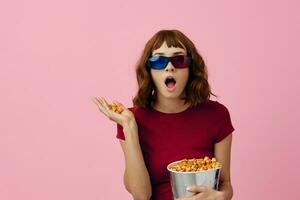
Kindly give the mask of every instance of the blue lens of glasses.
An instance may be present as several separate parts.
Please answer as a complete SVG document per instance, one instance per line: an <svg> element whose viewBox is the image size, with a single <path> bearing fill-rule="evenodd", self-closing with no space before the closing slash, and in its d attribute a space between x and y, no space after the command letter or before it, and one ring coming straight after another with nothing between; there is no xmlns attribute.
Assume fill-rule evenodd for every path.
<svg viewBox="0 0 300 200"><path fill-rule="evenodd" d="M153 68L154 69L163 69L165 68L167 64L169 59L166 57L158 56L154 56L150 58L149 58L147 63L149 67Z"/></svg>

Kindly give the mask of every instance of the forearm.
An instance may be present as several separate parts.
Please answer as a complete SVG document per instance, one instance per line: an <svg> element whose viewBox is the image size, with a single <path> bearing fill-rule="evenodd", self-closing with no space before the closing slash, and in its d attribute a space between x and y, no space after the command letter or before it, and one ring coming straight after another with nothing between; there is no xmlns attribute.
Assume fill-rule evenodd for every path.
<svg viewBox="0 0 300 200"><path fill-rule="evenodd" d="M233 195L233 189L231 184L230 181L222 181L224 182L220 182L219 189L220 193L221 191L222 196L222 200L231 200Z"/></svg>
<svg viewBox="0 0 300 200"><path fill-rule="evenodd" d="M151 195L151 184L149 174L145 164L143 156L138 137L138 133L137 126L132 124L122 127L126 138L126 144L125 149L126 147L125 162L126 163L124 181L128 188L131 194L133 195L134 199L149 199Z"/></svg>

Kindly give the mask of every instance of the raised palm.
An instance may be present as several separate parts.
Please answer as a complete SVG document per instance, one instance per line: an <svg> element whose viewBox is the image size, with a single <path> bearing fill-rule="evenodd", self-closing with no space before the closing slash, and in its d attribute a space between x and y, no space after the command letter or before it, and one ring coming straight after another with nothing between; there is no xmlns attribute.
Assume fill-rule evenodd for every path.
<svg viewBox="0 0 300 200"><path fill-rule="evenodd" d="M120 103L116 101L113 102L115 103L123 108L123 110L120 114L109 109L109 107L107 101L102 97L93 97L92 99L93 101L98 107L100 111L101 112L111 120L121 125L122 126L126 123L128 123L133 120L135 119L134 116L134 114L128 109Z"/></svg>

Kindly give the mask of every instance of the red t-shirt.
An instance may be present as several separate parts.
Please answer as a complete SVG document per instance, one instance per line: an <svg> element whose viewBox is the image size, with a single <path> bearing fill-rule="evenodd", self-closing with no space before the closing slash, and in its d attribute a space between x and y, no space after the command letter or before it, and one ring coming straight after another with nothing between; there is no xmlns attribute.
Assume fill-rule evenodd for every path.
<svg viewBox="0 0 300 200"><path fill-rule="evenodd" d="M146 166L150 176L152 187L152 195L151 200L173 200L173 198L170 181L170 175L166 167L169 163L186 158L202 158L205 156L214 157L214 144L219 142L234 131L228 109L222 104L217 101L209 101L187 109L178 113L164 113L154 109L148 109L137 107L128 108L134 113L138 128L139 139ZM117 133L116 137L120 139L125 140L123 129L121 125L117 124Z"/></svg>

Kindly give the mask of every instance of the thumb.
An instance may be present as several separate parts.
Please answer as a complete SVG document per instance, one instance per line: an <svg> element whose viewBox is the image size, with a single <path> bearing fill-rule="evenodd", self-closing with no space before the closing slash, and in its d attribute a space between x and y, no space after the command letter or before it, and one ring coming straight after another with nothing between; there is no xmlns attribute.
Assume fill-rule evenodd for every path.
<svg viewBox="0 0 300 200"><path fill-rule="evenodd" d="M207 187L206 186L192 185L194 186L190 186L185 189L192 192L203 192L207 190Z"/></svg>

